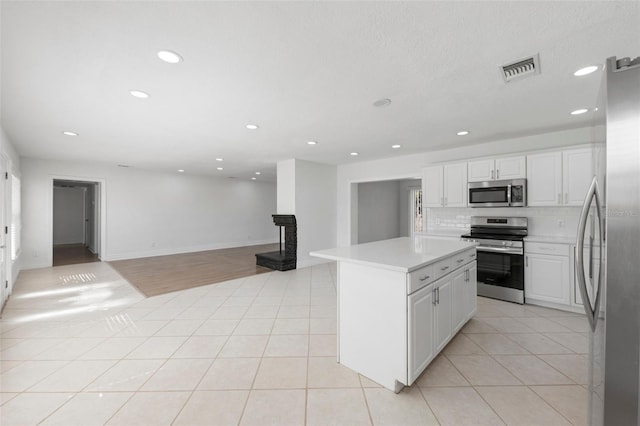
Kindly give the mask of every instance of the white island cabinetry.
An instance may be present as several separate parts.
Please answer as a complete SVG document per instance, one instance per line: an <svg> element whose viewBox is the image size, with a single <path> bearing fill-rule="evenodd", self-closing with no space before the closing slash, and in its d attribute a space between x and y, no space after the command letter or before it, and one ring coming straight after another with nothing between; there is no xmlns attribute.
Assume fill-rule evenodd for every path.
<svg viewBox="0 0 640 426"><path fill-rule="evenodd" d="M354 370L389 389L398 392L405 386L411 385L434 358L476 311L476 253L474 244L435 237L405 237L389 240L314 252L310 255L338 261L338 362Z"/></svg>

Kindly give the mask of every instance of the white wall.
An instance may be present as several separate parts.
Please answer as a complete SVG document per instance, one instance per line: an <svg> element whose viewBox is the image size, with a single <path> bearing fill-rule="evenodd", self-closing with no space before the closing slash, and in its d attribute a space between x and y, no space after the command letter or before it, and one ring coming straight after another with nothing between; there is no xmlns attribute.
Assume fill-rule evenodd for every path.
<svg viewBox="0 0 640 426"><path fill-rule="evenodd" d="M4 283L0 283L1 290L0 293L0 306L1 308L11 292L16 279L21 269L21 255L18 251L18 257L12 262L11 255L13 248L11 245L11 238L7 238L5 242L5 250L6 260L5 273L8 284L6 289ZM21 177L20 160L19 155L4 131L0 126L0 154L7 162L7 173ZM10 180L6 184L6 190L5 199L0 200L0 208L4 209L6 220L5 226L10 226L12 207L11 201L12 197L12 190Z"/></svg>
<svg viewBox="0 0 640 426"><path fill-rule="evenodd" d="M353 183L384 180L406 179L421 175L421 169L428 164L506 154L590 143L594 142L592 128L580 128L503 140L471 146L409 155L337 166L337 246L349 246L353 238L352 223L352 191Z"/></svg>
<svg viewBox="0 0 640 426"><path fill-rule="evenodd" d="M77 244L84 243L85 213L84 215L86 188L82 187L54 187L53 206L53 245L66 244Z"/></svg>
<svg viewBox="0 0 640 426"><path fill-rule="evenodd" d="M291 159L277 162L277 214L295 214L295 171L296 159Z"/></svg>
<svg viewBox="0 0 640 426"><path fill-rule="evenodd" d="M278 214L295 214L297 223L297 268L324 262L308 255L310 251L336 247L336 167L297 159L278 162L278 182L284 182L288 178L289 184L278 185Z"/></svg>
<svg viewBox="0 0 640 426"><path fill-rule="evenodd" d="M84 181L103 180L102 190L106 201L104 221L104 250L101 254L102 260L112 260L187 252L237 246L277 242L278 236L271 217L276 208L276 184L256 181L245 181L184 174L155 172L93 164L22 159L23 227L23 267L30 268L50 266L52 262L52 183L54 178Z"/></svg>
<svg viewBox="0 0 640 426"><path fill-rule="evenodd" d="M326 165L300 160L296 160L296 177L295 182L296 204L296 216L298 227L298 266L302 267L323 262L318 259L309 256L310 251L336 247L336 166Z"/></svg>
<svg viewBox="0 0 640 426"><path fill-rule="evenodd" d="M400 226L401 218L401 208L400 185L399 181L380 181L361 183L358 186L358 244L399 237L401 234Z"/></svg>

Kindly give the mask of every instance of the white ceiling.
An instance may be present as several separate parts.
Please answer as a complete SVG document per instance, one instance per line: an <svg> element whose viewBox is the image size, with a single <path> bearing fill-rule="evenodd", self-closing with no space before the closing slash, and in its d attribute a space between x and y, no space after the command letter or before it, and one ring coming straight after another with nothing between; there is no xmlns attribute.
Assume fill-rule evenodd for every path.
<svg viewBox="0 0 640 426"><path fill-rule="evenodd" d="M636 56L640 54L640 2L552 2L499 1L493 2L261 2L1 1L1 63L2 126L22 157L126 164L136 168L201 173L246 179L261 171L260 179L275 180L275 161L292 158L335 164L387 157L587 125L591 115L571 116L570 111L594 106L603 72L580 78L572 76L576 69L592 64L602 65L608 56ZM539 52L542 74L505 85L497 66ZM183 55L184 62L172 66L157 59L156 51L167 48ZM129 95L131 89L146 91L152 96L144 101ZM382 97L393 100L389 107L377 108L371 104ZM224 157L223 171L217 171L216 157ZM246 130L248 122L260 125L257 131ZM62 135L65 130L80 133L76 138ZM463 128L472 132L466 137L455 136ZM307 146L307 140L319 141L317 146ZM397 143L403 147L394 151L390 146Z"/></svg>

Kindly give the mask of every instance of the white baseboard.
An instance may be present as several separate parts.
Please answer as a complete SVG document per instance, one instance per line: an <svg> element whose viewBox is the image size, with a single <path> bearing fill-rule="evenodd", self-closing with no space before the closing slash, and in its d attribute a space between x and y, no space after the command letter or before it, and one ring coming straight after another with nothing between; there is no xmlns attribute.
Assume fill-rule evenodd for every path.
<svg viewBox="0 0 640 426"><path fill-rule="evenodd" d="M104 255L101 260L106 261L113 261L140 258L179 254L211 250L258 245L278 243L278 240L269 239L267 240L248 241L238 242L216 243L213 244L175 248L157 249L145 251L117 253Z"/></svg>
<svg viewBox="0 0 640 426"><path fill-rule="evenodd" d="M543 307L571 312L584 314L584 309L580 306L571 305L567 305L528 298L525 295L525 305L534 305Z"/></svg>
<svg viewBox="0 0 640 426"><path fill-rule="evenodd" d="M20 268L21 272L23 270L37 269L42 268L51 267L51 263L47 260L36 260L38 261L26 262L21 262Z"/></svg>

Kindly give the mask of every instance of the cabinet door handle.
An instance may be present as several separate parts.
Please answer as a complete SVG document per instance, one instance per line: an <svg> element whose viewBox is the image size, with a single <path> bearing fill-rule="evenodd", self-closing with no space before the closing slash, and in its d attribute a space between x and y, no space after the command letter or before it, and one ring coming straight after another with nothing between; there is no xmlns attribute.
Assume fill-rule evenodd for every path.
<svg viewBox="0 0 640 426"><path fill-rule="evenodd" d="M430 276L426 275L428 276L426 276L419 278L420 281L424 281L430 278Z"/></svg>
<svg viewBox="0 0 640 426"><path fill-rule="evenodd" d="M494 177L494 170L491 170L491 178L493 181Z"/></svg>
<svg viewBox="0 0 640 426"><path fill-rule="evenodd" d="M558 204L562 204L562 194L560 193L558 193L558 196L557 200Z"/></svg>
<svg viewBox="0 0 640 426"><path fill-rule="evenodd" d="M473 253L469 255L470 258L474 258L477 256L475 255L477 254Z"/></svg>
<svg viewBox="0 0 640 426"><path fill-rule="evenodd" d="M445 207L448 203L448 201L447 197L444 197L444 205Z"/></svg>
<svg viewBox="0 0 640 426"><path fill-rule="evenodd" d="M436 291L436 289L435 289L433 290L432 291L432 304L435 305L437 304Z"/></svg>
<svg viewBox="0 0 640 426"><path fill-rule="evenodd" d="M497 169L496 172L496 179L499 179L499 169Z"/></svg>
<svg viewBox="0 0 640 426"><path fill-rule="evenodd" d="M441 267L441 271L445 271L450 268L447 266L443 267Z"/></svg>
<svg viewBox="0 0 640 426"><path fill-rule="evenodd" d="M441 303L440 302L439 295L439 286L436 290L437 298L437 304Z"/></svg>
<svg viewBox="0 0 640 426"><path fill-rule="evenodd" d="M459 259L455 262L459 263L464 262L464 259Z"/></svg>
<svg viewBox="0 0 640 426"><path fill-rule="evenodd" d="M528 267L528 256L525 256L525 267Z"/></svg>

